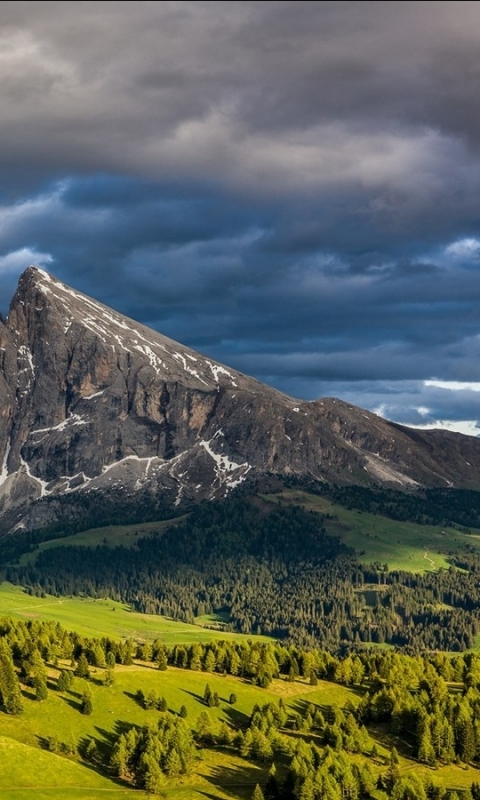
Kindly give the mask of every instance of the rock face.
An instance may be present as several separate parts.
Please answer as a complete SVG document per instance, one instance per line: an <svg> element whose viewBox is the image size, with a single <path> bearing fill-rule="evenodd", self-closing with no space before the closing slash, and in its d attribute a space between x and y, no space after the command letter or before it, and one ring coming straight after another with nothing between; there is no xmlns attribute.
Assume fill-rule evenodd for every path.
<svg viewBox="0 0 480 800"><path fill-rule="evenodd" d="M397 425L333 398L310 402L297 401L146 328L66 286L44 271L31 267L22 275L6 321L0 324L0 526L33 525L43 520L38 499L76 492L119 492L135 501L135 492L142 490L159 494L171 505L224 495L248 478L266 474L295 475L336 482L393 484L402 487L429 485L480 488L480 439L442 431L419 432Z"/></svg>

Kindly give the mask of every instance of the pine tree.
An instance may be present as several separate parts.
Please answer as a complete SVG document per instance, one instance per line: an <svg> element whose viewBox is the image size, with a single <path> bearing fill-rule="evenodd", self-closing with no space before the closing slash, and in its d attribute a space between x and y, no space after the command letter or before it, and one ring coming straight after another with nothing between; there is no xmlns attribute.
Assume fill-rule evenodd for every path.
<svg viewBox="0 0 480 800"><path fill-rule="evenodd" d="M299 800L315 800L315 788L313 780L309 775L307 775L300 790L299 796ZM348 795L345 796L348 797Z"/></svg>
<svg viewBox="0 0 480 800"><path fill-rule="evenodd" d="M90 738L85 751L85 757L88 761L93 762L98 758L98 750L97 745L94 738Z"/></svg>
<svg viewBox="0 0 480 800"><path fill-rule="evenodd" d="M165 771L167 775L172 776L178 775L182 770L182 761L178 752L177 748L172 748L168 754L165 761Z"/></svg>
<svg viewBox="0 0 480 800"><path fill-rule="evenodd" d="M87 688L82 695L81 706L81 713L85 715L91 715L93 711L93 705L91 692Z"/></svg>
<svg viewBox="0 0 480 800"><path fill-rule="evenodd" d="M112 668L107 668L104 678L104 685L107 687L111 687L115 682L115 677L114 672Z"/></svg>
<svg viewBox="0 0 480 800"><path fill-rule="evenodd" d="M280 796L280 788L278 780L276 776L276 769L275 764L272 764L269 773L265 787L264 794L265 800L279 800Z"/></svg>
<svg viewBox="0 0 480 800"><path fill-rule="evenodd" d="M166 698L162 696L158 700L156 704L156 708L161 712L166 712L168 709L168 704Z"/></svg>
<svg viewBox="0 0 480 800"><path fill-rule="evenodd" d="M431 739L431 735L429 725L425 724L420 740L418 752L418 759L423 763L431 765L434 765L436 761L435 754Z"/></svg>
<svg viewBox="0 0 480 800"><path fill-rule="evenodd" d="M252 796L252 800L265 800L264 795L258 783L257 783L253 792Z"/></svg>
<svg viewBox="0 0 480 800"><path fill-rule="evenodd" d="M48 691L46 682L44 678L38 676L34 678L35 698L38 701L42 701L48 698Z"/></svg>
<svg viewBox="0 0 480 800"><path fill-rule="evenodd" d="M23 707L20 689L18 679L14 668L12 656L10 649L4 639L0 639L0 695L1 703L6 713L14 715L22 713Z"/></svg>
<svg viewBox="0 0 480 800"><path fill-rule="evenodd" d="M114 655L113 651L109 650L106 655L106 664L108 668L113 669L115 669L114 668L116 664L115 653Z"/></svg>
<svg viewBox="0 0 480 800"><path fill-rule="evenodd" d="M157 656L157 661L158 669L161 671L166 671L168 667L168 663L167 656L164 649L162 648L159 652Z"/></svg>
<svg viewBox="0 0 480 800"><path fill-rule="evenodd" d="M456 752L462 760L467 763L471 761L475 755L475 738L473 725L468 710L462 707L455 722L455 732Z"/></svg>
<svg viewBox="0 0 480 800"><path fill-rule="evenodd" d="M125 778L129 776L128 765L128 755L125 736L120 735L113 748L110 764L115 774L121 778Z"/></svg>
<svg viewBox="0 0 480 800"><path fill-rule="evenodd" d="M57 691L66 691L71 688L74 679L73 674L70 670L62 670L57 680Z"/></svg>
<svg viewBox="0 0 480 800"><path fill-rule="evenodd" d="M75 675L82 678L90 678L90 672L88 662L84 653L81 653L78 660L77 666L75 670Z"/></svg>
<svg viewBox="0 0 480 800"><path fill-rule="evenodd" d="M219 729L218 740L219 744L223 746L230 746L232 743L232 733L225 721L222 722Z"/></svg>

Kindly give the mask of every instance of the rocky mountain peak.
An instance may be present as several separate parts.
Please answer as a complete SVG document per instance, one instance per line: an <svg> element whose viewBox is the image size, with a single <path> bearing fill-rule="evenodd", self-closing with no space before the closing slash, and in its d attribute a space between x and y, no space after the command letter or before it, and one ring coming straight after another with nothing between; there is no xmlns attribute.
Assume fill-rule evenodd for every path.
<svg viewBox="0 0 480 800"><path fill-rule="evenodd" d="M101 498L105 493L119 492L135 501L135 493L142 490L163 497L166 504L175 505L223 495L252 476L294 474L317 480L390 483L407 488L422 484L477 486L480 462L480 440L442 432L414 432L333 398L309 403L291 398L147 328L66 285L41 269L30 267L22 274L5 323L0 321L0 525L41 524L56 505L36 501L85 491Z"/></svg>

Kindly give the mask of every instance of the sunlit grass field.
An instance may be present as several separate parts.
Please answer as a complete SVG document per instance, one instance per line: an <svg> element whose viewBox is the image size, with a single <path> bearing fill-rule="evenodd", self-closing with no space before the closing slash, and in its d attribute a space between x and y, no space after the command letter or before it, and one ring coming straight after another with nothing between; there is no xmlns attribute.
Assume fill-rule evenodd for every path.
<svg viewBox="0 0 480 800"><path fill-rule="evenodd" d="M207 682L220 699L220 707L207 710L213 720L222 720L235 725L246 724L254 705L283 699L288 711L302 711L307 703L313 703L324 710L333 704L343 707L347 702L358 703L363 690L322 681L315 688L302 681L274 680L268 689L261 689L240 678L170 668L162 673L152 664L137 662L131 666L116 666L114 686L103 686L104 669L93 669L90 681L77 678L70 692L57 692L54 687L59 669L49 668L49 696L44 702L36 702L28 689L24 689L24 712L20 717L1 715L0 760L0 796L9 800L20 797L24 800L39 798L47 800L108 797L114 800L139 798L145 795L97 771L77 757L56 755L43 749L48 736L56 736L60 742L75 743L81 749L90 738L95 739L99 752L107 755L113 737L128 726L154 722L158 715L156 710L144 710L134 697L139 688L146 693L152 689L166 698L170 712L177 713L184 704L188 713L186 721L194 727L198 715L204 710L203 696ZM250 798L256 782L265 783L269 765L258 764L242 759L234 751L201 750L190 774L168 781L163 795L172 800ZM478 777L478 770L462 766L441 767L433 771L410 760L400 744L400 769L433 775L435 780L447 786L467 787ZM376 773L384 771L391 746L399 744L379 726L371 731L380 756L371 765ZM93 696L93 712L90 717L80 714L80 696L88 684ZM238 697L235 706L228 702L232 691ZM351 756L360 763L368 756ZM314 734L304 734L308 738L315 738Z"/></svg>
<svg viewBox="0 0 480 800"><path fill-rule="evenodd" d="M167 528L175 525L185 520L185 515L168 520L122 525L112 525L85 530L65 537L47 540L41 543L36 550L30 553L26 553L21 556L18 563L23 566L34 562L38 553L57 547L79 546L95 548L99 545L110 547L122 546L127 547L135 547L139 538L161 536Z"/></svg>
<svg viewBox="0 0 480 800"><path fill-rule="evenodd" d="M207 628L201 625L191 625L159 616L143 614L134 612L125 604L107 599L97 599L77 597L37 597L26 594L22 587L3 582L0 586L0 616L7 615L22 619L37 619L59 621L67 630L74 630L84 636L97 637L130 638L145 640L161 639L167 644L183 644L198 641L205 642L221 639L227 640L253 638L247 635L226 632ZM204 618L203 625L210 624L210 619ZM257 637L266 641L269 637Z"/></svg>
<svg viewBox="0 0 480 800"><path fill-rule="evenodd" d="M304 509L331 515L335 519L325 520L325 528L329 534L338 536L345 544L353 548L362 562L369 563L376 561L387 563L390 570L403 570L413 572L420 572L449 567L448 553L452 551L461 552L467 548L473 548L480 553L480 531L467 534L452 528L396 521L371 513L347 509L331 502L326 498L297 490L287 490L278 495L272 495L268 498L273 502L301 505Z"/></svg>

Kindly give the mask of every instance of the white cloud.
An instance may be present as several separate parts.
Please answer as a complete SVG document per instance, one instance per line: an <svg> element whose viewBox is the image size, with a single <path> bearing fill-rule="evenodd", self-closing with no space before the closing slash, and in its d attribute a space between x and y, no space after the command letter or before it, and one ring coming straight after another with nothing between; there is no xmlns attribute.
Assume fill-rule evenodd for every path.
<svg viewBox="0 0 480 800"><path fill-rule="evenodd" d="M427 386L453 391L469 391L480 392L480 382L445 381L433 379L424 381L424 386L429 387Z"/></svg>
<svg viewBox="0 0 480 800"><path fill-rule="evenodd" d="M464 238L454 242L445 248L445 254L450 257L453 257L457 259L478 259L480 256L480 241L475 238Z"/></svg>
<svg viewBox="0 0 480 800"><path fill-rule="evenodd" d="M32 264L40 266L45 266L52 263L54 259L49 253L42 253L30 248L26 247L9 253L4 256L0 256L0 276L20 274L26 267Z"/></svg>
<svg viewBox="0 0 480 800"><path fill-rule="evenodd" d="M445 420L436 420L430 423L420 424L409 424L408 427L425 430L442 429L467 435L478 437L480 434L480 426L476 420L461 420L457 421Z"/></svg>

